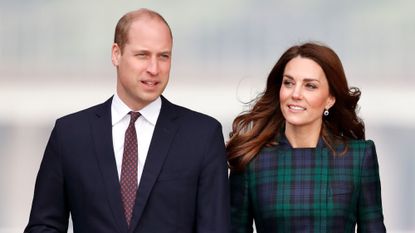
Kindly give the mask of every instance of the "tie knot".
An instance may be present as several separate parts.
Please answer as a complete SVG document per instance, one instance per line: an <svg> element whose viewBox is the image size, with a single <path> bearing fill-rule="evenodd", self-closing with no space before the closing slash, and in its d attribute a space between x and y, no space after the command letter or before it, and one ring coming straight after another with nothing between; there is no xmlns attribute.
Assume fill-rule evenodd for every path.
<svg viewBox="0 0 415 233"><path fill-rule="evenodd" d="M131 112L133 111L129 112L129 113L131 117L130 122L130 124L135 122L141 115L139 112Z"/></svg>

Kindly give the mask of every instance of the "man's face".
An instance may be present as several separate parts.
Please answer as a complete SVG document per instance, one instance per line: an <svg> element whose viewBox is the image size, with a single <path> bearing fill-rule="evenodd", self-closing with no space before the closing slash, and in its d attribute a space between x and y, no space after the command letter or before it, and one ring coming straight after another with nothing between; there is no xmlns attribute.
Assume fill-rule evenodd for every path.
<svg viewBox="0 0 415 233"><path fill-rule="evenodd" d="M128 34L128 41L125 45L122 52L120 47L115 43L112 48L112 62L117 68L117 95L133 110L140 110L160 96L168 83L171 63L172 40L169 29L164 23L157 19L153 19L141 18L133 22L130 27Z"/></svg>

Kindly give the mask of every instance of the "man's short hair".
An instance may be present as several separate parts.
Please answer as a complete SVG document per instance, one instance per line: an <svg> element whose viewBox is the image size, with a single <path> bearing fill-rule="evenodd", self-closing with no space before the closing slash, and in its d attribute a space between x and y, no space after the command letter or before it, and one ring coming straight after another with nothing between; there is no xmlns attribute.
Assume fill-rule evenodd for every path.
<svg viewBox="0 0 415 233"><path fill-rule="evenodd" d="M129 12L122 17L121 17L116 26L114 38L114 43L115 43L120 47L121 51L122 52L124 48L128 41L128 33L131 25L135 20L140 18L157 19L164 23L167 27L170 33L170 36L172 40L173 38L171 30L171 29L166 20L158 13L154 11L144 8Z"/></svg>

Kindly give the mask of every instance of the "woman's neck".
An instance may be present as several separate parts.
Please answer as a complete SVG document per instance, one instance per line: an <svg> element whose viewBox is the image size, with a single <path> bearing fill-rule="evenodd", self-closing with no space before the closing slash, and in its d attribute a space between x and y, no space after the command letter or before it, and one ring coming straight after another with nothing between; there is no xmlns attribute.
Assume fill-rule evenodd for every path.
<svg viewBox="0 0 415 233"><path fill-rule="evenodd" d="M288 125L286 123L285 130L285 134L289 142L293 148L315 148L317 145L319 140L321 128L321 126L317 127L303 127Z"/></svg>

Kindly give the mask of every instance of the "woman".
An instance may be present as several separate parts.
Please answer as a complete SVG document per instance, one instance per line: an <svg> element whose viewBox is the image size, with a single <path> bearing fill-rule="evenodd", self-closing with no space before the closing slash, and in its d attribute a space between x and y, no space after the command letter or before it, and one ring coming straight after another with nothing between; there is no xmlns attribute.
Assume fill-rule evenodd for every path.
<svg viewBox="0 0 415 233"><path fill-rule="evenodd" d="M231 169L230 179L231 189L232 223L232 232L252 232L253 220L258 233L279 232L355 232L356 224L359 232L386 232L383 222L380 183L377 158L374 143L369 140L365 141L364 123L356 114L357 103L360 97L359 88L349 88L341 62L335 52L326 46L315 43L306 43L288 49L281 57L270 73L267 82L266 90L257 98L253 108L237 117L233 123L233 127L227 147L229 165Z"/></svg>

